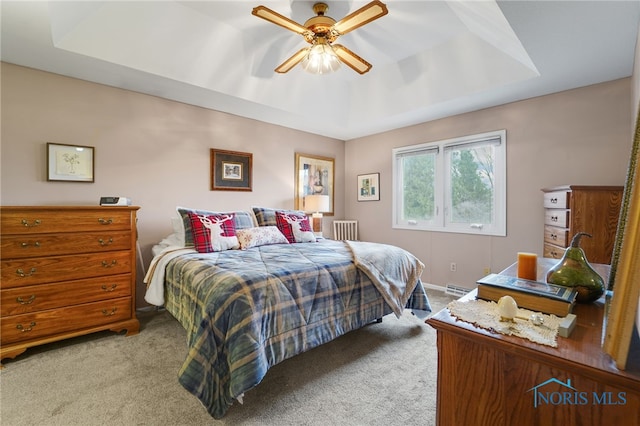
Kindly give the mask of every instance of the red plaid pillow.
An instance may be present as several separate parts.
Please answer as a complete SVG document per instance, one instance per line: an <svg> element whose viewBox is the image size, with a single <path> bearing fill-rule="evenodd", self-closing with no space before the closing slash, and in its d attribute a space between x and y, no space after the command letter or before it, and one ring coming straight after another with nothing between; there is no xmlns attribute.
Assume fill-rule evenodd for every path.
<svg viewBox="0 0 640 426"><path fill-rule="evenodd" d="M213 214L207 215L188 212L188 214L191 225L191 230L195 247L198 252L203 253L207 253L239 248L239 243L235 231L234 214Z"/></svg>
<svg viewBox="0 0 640 426"><path fill-rule="evenodd" d="M316 242L316 238L312 230L307 216L288 212L276 211L276 225L278 228L285 236L290 243Z"/></svg>

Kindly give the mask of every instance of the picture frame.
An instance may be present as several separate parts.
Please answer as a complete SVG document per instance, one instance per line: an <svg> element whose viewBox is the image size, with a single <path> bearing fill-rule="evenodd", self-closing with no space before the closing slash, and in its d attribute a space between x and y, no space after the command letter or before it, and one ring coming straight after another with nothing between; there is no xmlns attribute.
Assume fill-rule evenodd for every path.
<svg viewBox="0 0 640 426"><path fill-rule="evenodd" d="M90 146L64 144L47 142L46 146L47 150L47 181L75 182L94 183L95 148Z"/></svg>
<svg viewBox="0 0 640 426"><path fill-rule="evenodd" d="M362 174L357 176L357 201L380 201L380 190L379 186L380 174L378 173L371 173L367 174Z"/></svg>
<svg viewBox="0 0 640 426"><path fill-rule="evenodd" d="M638 346L639 332L636 327L636 313L640 304L640 184L640 120L640 119L640 111L637 119L620 214L613 254L605 306L603 350L614 360L617 368L624 371L631 351L640 351ZM632 345L635 340L636 344L635 350Z"/></svg>
<svg viewBox="0 0 640 426"><path fill-rule="evenodd" d="M329 212L321 212L329 216L334 215L334 190L335 168L335 158L299 153L295 153L295 192L294 199L295 209L305 211L304 201L304 197L308 195L329 195L330 199L330 205Z"/></svg>
<svg viewBox="0 0 640 426"><path fill-rule="evenodd" d="M240 191L252 191L252 153L215 149L211 149L210 152L211 183L211 190Z"/></svg>

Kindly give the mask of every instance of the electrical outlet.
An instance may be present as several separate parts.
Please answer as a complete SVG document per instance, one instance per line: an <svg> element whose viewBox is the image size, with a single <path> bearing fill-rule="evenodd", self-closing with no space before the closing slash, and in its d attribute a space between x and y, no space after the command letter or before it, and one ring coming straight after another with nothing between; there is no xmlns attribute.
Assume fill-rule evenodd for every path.
<svg viewBox="0 0 640 426"><path fill-rule="evenodd" d="M456 272L457 270L457 266L455 262L451 262L450 265L450 271L452 272Z"/></svg>
<svg viewBox="0 0 640 426"><path fill-rule="evenodd" d="M489 275L491 272L491 268L489 267L485 267L483 270L484 275Z"/></svg>

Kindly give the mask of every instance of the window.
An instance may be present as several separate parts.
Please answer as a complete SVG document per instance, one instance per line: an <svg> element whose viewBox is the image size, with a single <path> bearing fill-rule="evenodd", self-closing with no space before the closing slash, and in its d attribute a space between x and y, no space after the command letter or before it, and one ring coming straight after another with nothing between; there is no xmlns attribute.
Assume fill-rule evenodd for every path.
<svg viewBox="0 0 640 426"><path fill-rule="evenodd" d="M396 228L502 236L506 236L506 132L502 130L493 132L393 149L393 227Z"/></svg>

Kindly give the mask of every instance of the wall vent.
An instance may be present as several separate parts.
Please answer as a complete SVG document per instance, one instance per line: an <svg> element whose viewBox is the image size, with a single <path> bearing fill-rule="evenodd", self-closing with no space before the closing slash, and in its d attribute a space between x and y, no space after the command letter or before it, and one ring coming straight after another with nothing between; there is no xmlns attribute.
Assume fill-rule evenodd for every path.
<svg viewBox="0 0 640 426"><path fill-rule="evenodd" d="M451 284L447 284L445 289L445 293L449 295L460 297L464 296L472 290L464 287L458 286Z"/></svg>

